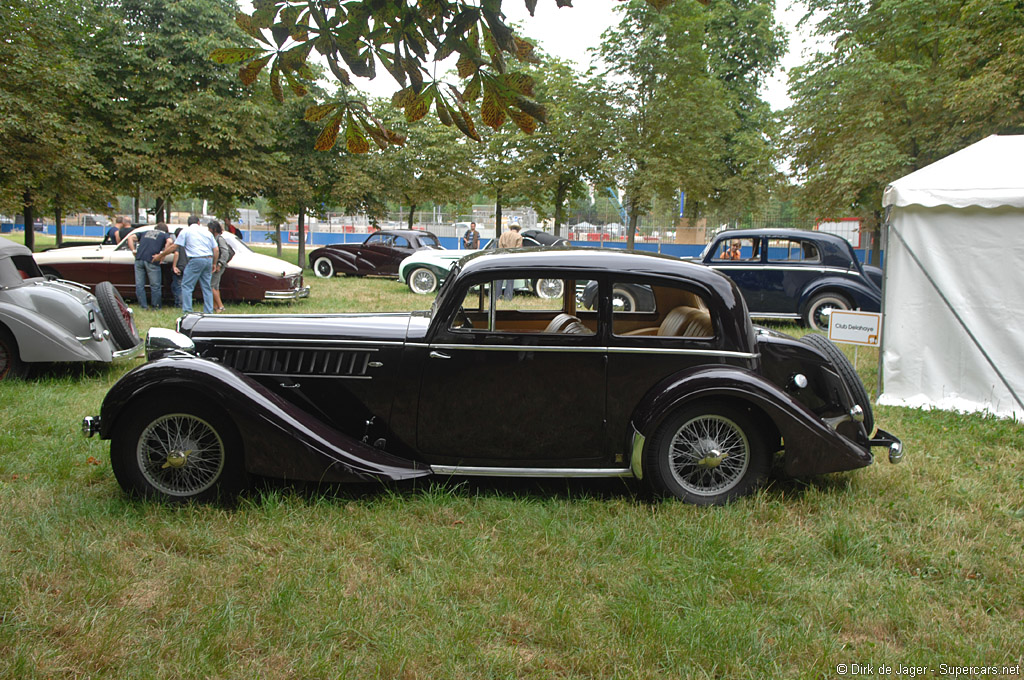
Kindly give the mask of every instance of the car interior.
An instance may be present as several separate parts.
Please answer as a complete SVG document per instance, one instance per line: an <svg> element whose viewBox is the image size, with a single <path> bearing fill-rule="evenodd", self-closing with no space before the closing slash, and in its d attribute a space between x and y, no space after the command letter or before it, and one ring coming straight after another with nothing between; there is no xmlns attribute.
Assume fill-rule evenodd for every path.
<svg viewBox="0 0 1024 680"><path fill-rule="evenodd" d="M451 330L524 334L592 335L598 332L599 312L582 308L574 292L588 284L586 280L565 279L563 289L567 293L559 298L543 299L531 295L517 294L509 301L501 295L504 282L499 280L472 287L451 324ZM641 336L709 338L714 336L713 324L707 305L699 295L687 289L666 285L648 286L654 298L653 309L635 310L613 309L612 334L618 336ZM490 293L492 289L499 292L493 299Z"/></svg>

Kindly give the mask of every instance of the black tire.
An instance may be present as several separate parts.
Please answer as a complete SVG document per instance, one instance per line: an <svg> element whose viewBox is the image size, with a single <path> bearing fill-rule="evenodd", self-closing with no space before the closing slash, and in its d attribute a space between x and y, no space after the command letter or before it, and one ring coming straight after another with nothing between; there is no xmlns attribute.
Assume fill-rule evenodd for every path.
<svg viewBox="0 0 1024 680"><path fill-rule="evenodd" d="M117 348L121 350L130 349L139 343L140 339L134 321L133 313L113 284L108 281L97 283L95 294L105 323Z"/></svg>
<svg viewBox="0 0 1024 680"><path fill-rule="evenodd" d="M313 269L316 276L320 278L333 278L335 274L333 263L328 257L324 256L317 258L313 264Z"/></svg>
<svg viewBox="0 0 1024 680"><path fill-rule="evenodd" d="M850 310L852 306L844 296L836 293L826 292L814 296L806 306L803 315L803 324L811 330L828 332L828 324L824 317L822 312L828 309Z"/></svg>
<svg viewBox="0 0 1024 680"><path fill-rule="evenodd" d="M25 377L27 373L27 365L21 360L17 343L13 336L7 329L0 327L0 381Z"/></svg>
<svg viewBox="0 0 1024 680"><path fill-rule="evenodd" d="M847 385L854 402L862 408L864 413L864 425L868 435L872 434L874 427L873 415L870 398L855 369L846 356L834 343L824 336L815 334L809 334L802 337L801 341L813 347L826 356L839 375Z"/></svg>
<svg viewBox="0 0 1024 680"><path fill-rule="evenodd" d="M658 497L673 497L698 505L721 505L752 492L762 484L768 473L770 464L762 432L748 413L730 405L710 402L683 407L668 417L658 428L644 454L643 473L645 484Z"/></svg>
<svg viewBox="0 0 1024 680"><path fill-rule="evenodd" d="M246 481L241 443L235 426L222 410L201 400L190 399L186 405L174 406L157 401L137 404L121 415L111 441L111 467L120 485L129 495L175 502L222 500L231 500L244 488Z"/></svg>
<svg viewBox="0 0 1024 680"><path fill-rule="evenodd" d="M416 294L423 295L429 294L435 292L438 287L438 278L435 272L425 267L418 267L408 274L408 285L411 291Z"/></svg>
<svg viewBox="0 0 1024 680"><path fill-rule="evenodd" d="M560 279L545 278L534 281L532 287L536 296L542 299L553 299L561 297L564 291L564 282Z"/></svg>

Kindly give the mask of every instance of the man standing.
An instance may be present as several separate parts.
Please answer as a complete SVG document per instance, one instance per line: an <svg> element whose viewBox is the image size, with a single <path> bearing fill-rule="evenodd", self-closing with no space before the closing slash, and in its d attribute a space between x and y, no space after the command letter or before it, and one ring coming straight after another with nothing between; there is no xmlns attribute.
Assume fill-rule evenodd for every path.
<svg viewBox="0 0 1024 680"><path fill-rule="evenodd" d="M520 229L519 224L511 224L509 229L502 233L498 242L499 249L513 249L522 247L523 242L523 238L519 231ZM505 280L503 286L503 297L507 300L512 300L514 293L514 280Z"/></svg>
<svg viewBox="0 0 1024 680"><path fill-rule="evenodd" d="M145 287L148 278L151 291L151 308L160 309L162 305L162 283L161 266L163 258L174 249L174 239L170 235L166 224L160 221L155 228L141 233L133 232L128 237L128 246L135 255L135 278L136 298L143 309L147 309Z"/></svg>
<svg viewBox="0 0 1024 680"><path fill-rule="evenodd" d="M213 266L219 255L219 250L215 239L208 229L199 224L199 219L193 216L188 218L188 226L182 232L175 246L179 250L183 248L188 258L182 277L181 295L183 313L192 313L193 291L198 281L203 295L203 311L207 314L213 313L214 308L211 281Z"/></svg>
<svg viewBox="0 0 1024 680"><path fill-rule="evenodd" d="M120 228L123 224L124 219L121 215L116 216L114 225L109 228L105 234L102 245L116 245L119 241L119 232Z"/></svg>
<svg viewBox="0 0 1024 680"><path fill-rule="evenodd" d="M480 235L477 230L475 222L471 222L468 230L464 234L462 240L464 248L474 250L479 249Z"/></svg>

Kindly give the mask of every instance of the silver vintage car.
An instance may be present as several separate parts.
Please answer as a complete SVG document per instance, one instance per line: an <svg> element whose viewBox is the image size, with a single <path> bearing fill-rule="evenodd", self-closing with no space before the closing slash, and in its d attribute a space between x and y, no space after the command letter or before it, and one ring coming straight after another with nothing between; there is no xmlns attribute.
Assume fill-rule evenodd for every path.
<svg viewBox="0 0 1024 680"><path fill-rule="evenodd" d="M144 348L135 327L133 313L110 283L105 281L97 287L96 296L81 284L44 277L28 248L0 237L0 380L24 376L32 364L62 362L107 362L139 355Z"/></svg>

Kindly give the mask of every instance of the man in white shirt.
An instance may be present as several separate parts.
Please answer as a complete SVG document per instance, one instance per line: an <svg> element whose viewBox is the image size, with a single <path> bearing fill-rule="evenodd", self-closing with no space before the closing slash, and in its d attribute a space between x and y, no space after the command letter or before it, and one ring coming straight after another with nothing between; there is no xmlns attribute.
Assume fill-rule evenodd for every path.
<svg viewBox="0 0 1024 680"><path fill-rule="evenodd" d="M182 276L181 289L182 312L187 313L192 312L193 292L198 281L203 297L203 312L207 314L213 313L213 295L211 281L213 266L219 256L219 249L215 239L208 229L200 224L198 217L188 217L188 227L181 232L175 243L177 249L184 249L188 259Z"/></svg>

